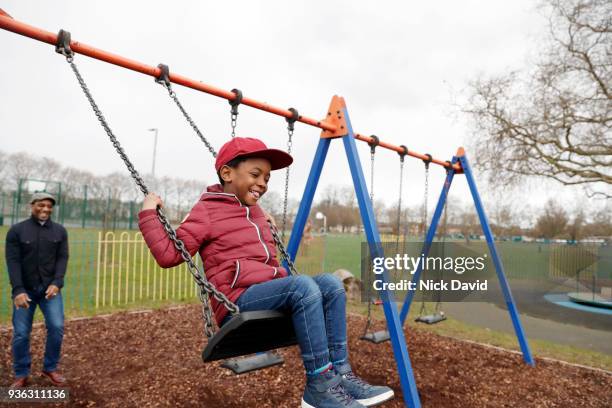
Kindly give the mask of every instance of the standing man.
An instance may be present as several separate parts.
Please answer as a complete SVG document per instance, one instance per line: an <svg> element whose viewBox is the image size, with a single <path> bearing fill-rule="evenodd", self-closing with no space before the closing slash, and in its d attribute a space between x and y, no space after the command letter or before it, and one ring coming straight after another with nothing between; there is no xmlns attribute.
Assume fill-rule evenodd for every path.
<svg viewBox="0 0 612 408"><path fill-rule="evenodd" d="M31 218L12 226L7 233L6 242L6 257L14 304L13 311L13 339L12 343L13 363L16 378L11 387L26 387L31 366L30 343L30 336L35 308L39 306L44 316L47 332L46 344L42 374L49 378L54 385L61 386L65 384L65 378L57 371L64 331L64 313L61 292L68 259L68 245L67 232L63 226L51 221L51 214L56 201L52 195L44 192L34 193L31 200Z"/></svg>

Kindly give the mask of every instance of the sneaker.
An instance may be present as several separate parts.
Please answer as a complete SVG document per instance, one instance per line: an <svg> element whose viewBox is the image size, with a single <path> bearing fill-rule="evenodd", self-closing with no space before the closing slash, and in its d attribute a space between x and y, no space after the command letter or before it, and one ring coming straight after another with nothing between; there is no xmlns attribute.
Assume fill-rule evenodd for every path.
<svg viewBox="0 0 612 408"><path fill-rule="evenodd" d="M342 378L332 370L315 376L308 377L306 386L301 403L301 408L363 408L363 405L357 402L346 392L342 386Z"/></svg>
<svg viewBox="0 0 612 408"><path fill-rule="evenodd" d="M374 386L369 384L354 374L349 364L343 364L333 368L339 373L342 379L341 383L344 389L359 403L367 407L377 405L394 398L394 391L390 388L386 386Z"/></svg>
<svg viewBox="0 0 612 408"><path fill-rule="evenodd" d="M28 376L24 376L26 377L20 377L15 379L15 380L10 386L11 389L18 388L23 388L27 386L28 382Z"/></svg>

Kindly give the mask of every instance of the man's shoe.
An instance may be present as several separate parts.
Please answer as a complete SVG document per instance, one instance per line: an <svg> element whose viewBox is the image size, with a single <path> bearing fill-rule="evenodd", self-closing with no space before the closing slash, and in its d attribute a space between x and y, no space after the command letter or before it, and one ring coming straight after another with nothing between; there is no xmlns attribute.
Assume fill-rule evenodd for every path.
<svg viewBox="0 0 612 408"><path fill-rule="evenodd" d="M56 386L61 386L65 385L66 381L65 377L61 375L58 371L46 372L48 371L42 371L42 374L48 378L49 378L52 383Z"/></svg>
<svg viewBox="0 0 612 408"><path fill-rule="evenodd" d="M28 377L26 376L24 377L16 378L14 382L10 385L10 388L23 388L27 386L28 381Z"/></svg>
<svg viewBox="0 0 612 408"><path fill-rule="evenodd" d="M301 408L363 408L363 405L357 402L346 392L342 386L342 378L332 370L307 378L306 386L301 403Z"/></svg>
<svg viewBox="0 0 612 408"><path fill-rule="evenodd" d="M342 379L341 383L346 392L352 396L356 401L365 406L368 407L380 404L393 398L394 396L394 392L391 388L384 386L374 386L369 384L354 374L349 364L343 364L333 368L340 374Z"/></svg>

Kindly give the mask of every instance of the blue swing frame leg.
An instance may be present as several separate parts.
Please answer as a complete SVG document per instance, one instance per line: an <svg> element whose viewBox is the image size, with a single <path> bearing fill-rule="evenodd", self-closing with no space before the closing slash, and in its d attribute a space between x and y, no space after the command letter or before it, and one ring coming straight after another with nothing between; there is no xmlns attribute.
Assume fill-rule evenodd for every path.
<svg viewBox="0 0 612 408"><path fill-rule="evenodd" d="M421 406L414 376L398 311L391 293L385 290L380 293L386 318L405 402L408 407L417 408ZM369 197L354 138L354 135L346 107L343 111L346 120L348 133L342 137L359 205L360 212L372 257L384 256L372 206ZM313 199L330 143L332 139L320 138L311 169L288 245L288 251L291 259L295 260L303 232L311 207ZM384 282L389 282L388 270L381 275Z"/></svg>
<svg viewBox="0 0 612 408"><path fill-rule="evenodd" d="M521 323L518 311L512 295L510 287L506 278L501 260L497 251L492 232L487 218L484 209L467 157L465 154L453 157L452 163L460 162L469 187L484 235L493 260L496 272L500 285L523 356L524 361L531 366L535 366L535 362L531 353L525 333ZM423 248L422 253L427 256L437 229L448 194L455 172L452 170L448 173L429 228ZM409 291L402 306L400 317L403 326L408 315L415 291ZM413 276L412 281L417 282L420 278L422 271L420 266Z"/></svg>
<svg viewBox="0 0 612 408"><path fill-rule="evenodd" d="M535 362L531 353L520 319L508 282L505 275L502 263L496 248L492 231L485 213L467 157L463 154L459 159L468 183L478 215L490 252L492 256L498 278L512 322L523 356L524 361L531 366L535 366Z"/></svg>
<svg viewBox="0 0 612 408"><path fill-rule="evenodd" d="M309 215L313 200L323 167L330 145L331 139L327 139L321 138L319 141L305 188L294 223L287 249L292 261L294 261L298 250L306 223ZM287 262L284 260L283 265L288 272L290 272Z"/></svg>
<svg viewBox="0 0 612 408"><path fill-rule="evenodd" d="M402 326L396 304L392 293L386 290L379 291L383 306L399 376L405 402L408 407L416 408L421 406L413 371ZM372 259L376 257L384 257L384 255L371 201L369 197L358 153L351 123L346 108L344 112L348 129L348 135L343 137L343 141L353 180L362 220ZM382 275L383 282L390 282L388 271L385 269Z"/></svg>

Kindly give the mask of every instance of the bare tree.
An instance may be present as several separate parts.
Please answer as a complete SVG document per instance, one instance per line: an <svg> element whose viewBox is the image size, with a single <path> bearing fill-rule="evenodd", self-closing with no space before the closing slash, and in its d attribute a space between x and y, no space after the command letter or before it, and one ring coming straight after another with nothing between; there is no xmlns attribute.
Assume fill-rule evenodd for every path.
<svg viewBox="0 0 612 408"><path fill-rule="evenodd" d="M536 222L535 231L537 236L550 239L557 237L564 233L568 222L568 217L565 210L551 199L552 200L548 200L542 212L538 217Z"/></svg>
<svg viewBox="0 0 612 408"><path fill-rule="evenodd" d="M19 180L24 179L38 177L36 173L37 161L32 155L24 152L18 152L8 156L6 167L7 167L7 181L11 188L16 188Z"/></svg>
<svg viewBox="0 0 612 408"><path fill-rule="evenodd" d="M612 209L612 205L609 205L595 212L591 217L591 221L584 226L584 236L593 237L597 237L612 238Z"/></svg>
<svg viewBox="0 0 612 408"><path fill-rule="evenodd" d="M568 235L570 240L575 241L579 241L583 236L584 227L585 221L585 214L582 209L578 209L574 215L572 221L567 224L566 231Z"/></svg>
<svg viewBox="0 0 612 408"><path fill-rule="evenodd" d="M9 190L8 181L7 167L8 161L8 154L2 151L0 151L0 192L5 190Z"/></svg>
<svg viewBox="0 0 612 408"><path fill-rule="evenodd" d="M475 133L473 141L476 166L488 172L500 182L516 182L523 176L541 176L553 179L565 185L583 185L589 196L612 197L612 102L610 85L612 81L612 2L605 0L546 0L544 9L550 12L548 40L535 67L525 72L514 72L496 77L479 79L471 83L469 89L469 100L463 110L471 116Z"/></svg>
<svg viewBox="0 0 612 408"><path fill-rule="evenodd" d="M477 214L475 209L472 205L468 205L461 209L459 213L459 219L458 226L467 243L469 243L471 235L478 234L480 233L481 229Z"/></svg>

